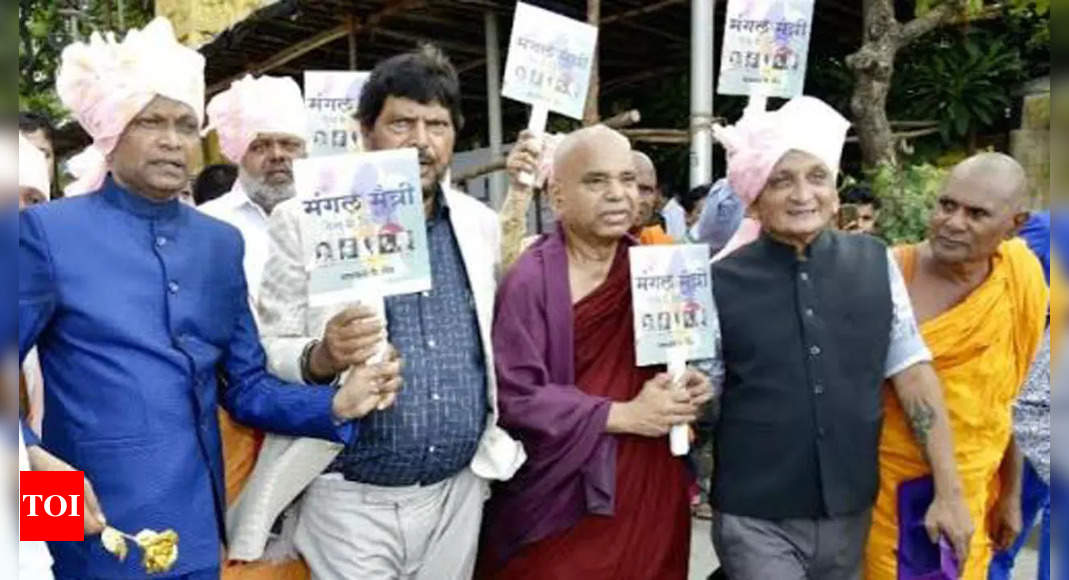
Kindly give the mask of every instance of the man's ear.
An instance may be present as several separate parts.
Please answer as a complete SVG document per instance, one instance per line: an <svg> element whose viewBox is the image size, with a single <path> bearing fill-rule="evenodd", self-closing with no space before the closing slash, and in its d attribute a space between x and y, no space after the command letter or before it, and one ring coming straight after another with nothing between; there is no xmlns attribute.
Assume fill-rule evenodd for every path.
<svg viewBox="0 0 1069 580"><path fill-rule="evenodd" d="M1019 211L1013 215L1013 229L1007 234L1006 239L1011 239L1016 236L1017 236L1022 227L1027 223L1031 216L1030 212L1026 211Z"/></svg>
<svg viewBox="0 0 1069 580"><path fill-rule="evenodd" d="M552 178L549 181L547 190L549 203L552 210L556 216L560 216L563 205L563 198L562 189L556 179Z"/></svg>

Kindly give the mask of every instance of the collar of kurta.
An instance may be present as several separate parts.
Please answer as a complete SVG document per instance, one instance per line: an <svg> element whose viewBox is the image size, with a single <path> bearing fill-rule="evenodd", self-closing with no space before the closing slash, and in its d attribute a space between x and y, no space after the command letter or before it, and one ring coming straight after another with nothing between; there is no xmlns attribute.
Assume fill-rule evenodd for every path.
<svg viewBox="0 0 1069 580"><path fill-rule="evenodd" d="M255 202L242 185L240 179L237 179L229 192L220 198L224 204L228 204L231 210L236 211L242 208L247 207L258 214L266 223L269 218L267 213L260 205Z"/></svg>
<svg viewBox="0 0 1069 580"><path fill-rule="evenodd" d="M756 242L771 256L793 262L797 260L808 260L817 252L827 247L831 242L831 237L828 233L827 229L821 231L817 236L805 249L800 257L796 247L781 241L774 238L762 229L760 236Z"/></svg>
<svg viewBox="0 0 1069 580"><path fill-rule="evenodd" d="M177 196L167 201L155 201L127 190L116 182L111 174L109 174L100 192L105 199L127 212L146 219L169 219L177 216L181 208Z"/></svg>

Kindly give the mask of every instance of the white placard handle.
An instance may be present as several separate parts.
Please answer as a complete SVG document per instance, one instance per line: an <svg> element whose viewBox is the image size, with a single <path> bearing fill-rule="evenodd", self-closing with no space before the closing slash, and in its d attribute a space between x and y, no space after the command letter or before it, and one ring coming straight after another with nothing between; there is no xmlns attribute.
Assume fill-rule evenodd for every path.
<svg viewBox="0 0 1069 580"><path fill-rule="evenodd" d="M766 95L758 94L749 95L745 112L763 112L767 110L767 104L768 98Z"/></svg>
<svg viewBox="0 0 1069 580"><path fill-rule="evenodd" d="M667 369L672 381L671 389L683 389L683 376L686 370L686 349L678 348L669 349ZM690 449L689 432L689 426L685 424L671 426L669 435L670 449L674 456L683 456L688 454Z"/></svg>
<svg viewBox="0 0 1069 580"><path fill-rule="evenodd" d="M364 294L358 303L375 311L376 317L382 322L384 329L386 328L385 307L385 301L384 297L380 295L376 296L372 295ZM384 335L383 339L378 345L376 352L367 360L366 364L371 365L381 363L385 361L388 351L388 335ZM383 410L386 408L381 402L376 410Z"/></svg>
<svg viewBox="0 0 1069 580"><path fill-rule="evenodd" d="M547 105L540 103L532 104L531 114L527 129L534 134L539 141L545 132L548 121L548 115L549 111ZM518 180L523 186L530 187L534 184L535 176L528 172L520 172L517 177Z"/></svg>

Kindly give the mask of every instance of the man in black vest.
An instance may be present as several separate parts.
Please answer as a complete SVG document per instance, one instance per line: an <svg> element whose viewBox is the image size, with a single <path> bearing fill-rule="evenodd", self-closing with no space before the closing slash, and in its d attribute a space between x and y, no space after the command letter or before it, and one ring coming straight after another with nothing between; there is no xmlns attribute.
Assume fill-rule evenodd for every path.
<svg viewBox="0 0 1069 580"><path fill-rule="evenodd" d="M877 489L878 442L883 414L882 385L887 378L906 410L935 475L935 494L926 511L925 526L934 544L942 534L964 560L973 526L962 497L945 406L929 352L917 328L901 274L882 243L870 236L841 234L828 228L838 209L836 175L848 122L825 103L810 97L798 97L774 112L748 111L735 127L716 127L716 135L728 151L728 181L761 225L761 235L713 265L713 283L722 339L722 392L714 439L713 537L721 563L731 580L858 580Z"/></svg>

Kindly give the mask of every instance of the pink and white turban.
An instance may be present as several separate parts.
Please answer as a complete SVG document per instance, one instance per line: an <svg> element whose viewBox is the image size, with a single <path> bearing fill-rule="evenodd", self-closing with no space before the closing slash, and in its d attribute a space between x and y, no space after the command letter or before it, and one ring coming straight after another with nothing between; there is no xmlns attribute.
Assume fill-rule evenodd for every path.
<svg viewBox="0 0 1069 580"><path fill-rule="evenodd" d="M25 188L35 189L46 197L50 196L50 180L47 159L44 153L19 132L18 139L18 185L20 189Z"/></svg>
<svg viewBox="0 0 1069 580"><path fill-rule="evenodd" d="M230 161L240 164L250 144L262 133L282 133L305 139L307 128L307 116L300 88L292 78L265 76L257 78L248 75L234 82L228 90L213 97L207 107L209 125L207 129L215 129L219 137L221 150Z"/></svg>
<svg viewBox="0 0 1069 580"><path fill-rule="evenodd" d="M809 153L823 160L830 170L837 173L844 143L850 122L834 109L819 99L808 96L800 96L792 99L776 111L763 111L747 110L735 125L726 127L718 125L713 127L714 137L725 147L727 154L727 178L733 190L746 205L753 203L765 186L775 164L791 149Z"/></svg>
<svg viewBox="0 0 1069 580"><path fill-rule="evenodd" d="M67 195L77 195L96 190L101 186L108 171L106 157L114 148L129 122L156 96L163 96L189 105L195 112L199 123L203 122L204 100L204 58L198 52L182 45L175 38L170 20L158 16L143 29L128 31L121 44L110 31L104 36L94 32L88 42L76 42L64 48L56 81L59 98L93 140L93 144L68 162L68 167L77 180L66 188Z"/></svg>

